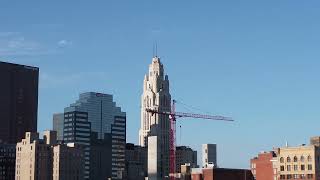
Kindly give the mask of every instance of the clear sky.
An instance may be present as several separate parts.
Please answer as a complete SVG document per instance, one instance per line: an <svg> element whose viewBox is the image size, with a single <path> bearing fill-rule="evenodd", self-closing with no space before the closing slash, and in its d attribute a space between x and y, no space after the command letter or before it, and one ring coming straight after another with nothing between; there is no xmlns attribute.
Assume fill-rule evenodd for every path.
<svg viewBox="0 0 320 180"><path fill-rule="evenodd" d="M128 142L137 143L140 124L140 100L143 78L151 62L153 42L158 42L158 51L170 80L172 97L196 108L191 110L195 112L232 116L237 122L229 123L195 119L185 119L177 122L182 126L182 133L178 127L177 137L178 143L190 146L199 151L202 143L218 143L218 162L221 167L249 168L249 159L262 150L270 150L274 147L283 146L287 140L290 146L309 142L309 136L320 135L320 100L320 21L320 2L315 0L301 1L303 0L233 1L226 0L220 1L156 1L152 0L132 1L126 1L22 1L1 1L0 6L0 60L31 65L40 67L39 117L38 122L39 131L52 128L52 113L62 112L64 107L76 100L80 92L95 91L113 94L116 102L127 114L128 125L127 132ZM182 105L178 104L178 111L190 111Z"/></svg>

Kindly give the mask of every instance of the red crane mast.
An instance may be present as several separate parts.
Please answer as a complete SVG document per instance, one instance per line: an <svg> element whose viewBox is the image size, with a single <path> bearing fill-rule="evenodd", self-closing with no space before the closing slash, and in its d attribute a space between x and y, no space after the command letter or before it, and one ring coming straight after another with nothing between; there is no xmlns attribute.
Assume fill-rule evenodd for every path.
<svg viewBox="0 0 320 180"><path fill-rule="evenodd" d="M174 99L171 108L171 112L167 112L163 111L163 112L155 110L150 109L146 109L146 111L155 114L169 115L170 124L169 137L169 167L170 173L169 171L170 180L175 180L176 170L176 152L175 154L176 148L176 119L179 118L186 117L204 119L214 120L223 121L234 121L234 120L228 117L220 116L216 116L199 114L180 112L176 112L176 108L175 107L176 102Z"/></svg>

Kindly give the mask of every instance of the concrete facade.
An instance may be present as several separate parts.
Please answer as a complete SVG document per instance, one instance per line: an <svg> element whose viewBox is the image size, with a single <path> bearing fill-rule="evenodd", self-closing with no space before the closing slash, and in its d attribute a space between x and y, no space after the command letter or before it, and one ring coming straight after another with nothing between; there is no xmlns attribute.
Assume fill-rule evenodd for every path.
<svg viewBox="0 0 320 180"><path fill-rule="evenodd" d="M16 180L48 180L52 179L52 149L50 148L51 144L46 144L44 140L39 138L39 134L37 133L26 132L26 136L21 142L17 143L16 152Z"/></svg>
<svg viewBox="0 0 320 180"><path fill-rule="evenodd" d="M16 163L15 180L58 180L77 179L82 180L84 170L83 165L83 161L84 161L82 148L74 147L63 145L56 144L56 131L45 131L44 134L43 139L39 139L39 133L26 132L25 138L21 142L17 143L16 150Z"/></svg>
<svg viewBox="0 0 320 180"><path fill-rule="evenodd" d="M158 171L160 177L163 178L169 175L169 141L170 121L168 115L153 114L145 110L150 109L159 111L170 112L171 110L171 96L169 90L169 80L167 75L164 75L164 70L163 65L160 61L160 58L156 56L152 60L152 62L149 67L149 72L144 78L143 88L143 92L141 98L141 126L139 132L139 145L144 146L148 146L148 149L151 148L149 144L147 144L149 136L157 136L159 144L157 152L160 153L162 158L158 158L161 171Z"/></svg>
<svg viewBox="0 0 320 180"><path fill-rule="evenodd" d="M217 160L217 145L215 144L203 144L202 147L202 167L210 167L215 166L213 167L218 167Z"/></svg>
<svg viewBox="0 0 320 180"><path fill-rule="evenodd" d="M277 156L276 166L277 170L277 179L301 179L320 180L320 147L312 145L307 146L303 145L304 146L276 148L275 152Z"/></svg>
<svg viewBox="0 0 320 180"><path fill-rule="evenodd" d="M165 178L161 176L161 162L158 160L161 159L161 154L158 150L161 148L158 148L159 144L159 138L156 136L149 136L148 139L148 180L160 180Z"/></svg>
<svg viewBox="0 0 320 180"><path fill-rule="evenodd" d="M84 178L84 152L81 147L77 147L75 144L71 143L66 145L64 144L60 144L53 146L53 175L52 179L55 180L69 180L73 179L78 180L83 180Z"/></svg>

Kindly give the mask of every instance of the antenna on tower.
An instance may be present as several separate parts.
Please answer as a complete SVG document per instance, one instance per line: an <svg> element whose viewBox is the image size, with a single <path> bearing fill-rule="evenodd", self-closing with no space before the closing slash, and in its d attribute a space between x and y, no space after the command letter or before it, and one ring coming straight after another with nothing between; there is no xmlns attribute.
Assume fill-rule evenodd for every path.
<svg viewBox="0 0 320 180"><path fill-rule="evenodd" d="M157 42L155 41L153 45L153 57L157 57Z"/></svg>
<svg viewBox="0 0 320 180"><path fill-rule="evenodd" d="M157 57L157 43L156 41L155 48L155 54L156 52L155 56Z"/></svg>

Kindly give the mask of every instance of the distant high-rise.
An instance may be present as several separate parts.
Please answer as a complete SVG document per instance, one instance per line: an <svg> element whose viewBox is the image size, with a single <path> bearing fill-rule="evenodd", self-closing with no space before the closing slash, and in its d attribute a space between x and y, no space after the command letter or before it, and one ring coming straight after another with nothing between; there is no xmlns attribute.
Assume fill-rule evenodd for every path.
<svg viewBox="0 0 320 180"><path fill-rule="evenodd" d="M195 151L189 147L183 146L177 146L176 149L176 172L179 173L181 172L181 165L189 164L191 168L196 168L197 166L197 151Z"/></svg>
<svg viewBox="0 0 320 180"><path fill-rule="evenodd" d="M0 125L0 143L10 143L14 144L21 140L24 136L25 132L29 131L33 132L37 132L37 121L38 99L38 85L39 69L36 67L21 65L3 62L0 62L0 81L1 85L0 92Z"/></svg>
<svg viewBox="0 0 320 180"><path fill-rule="evenodd" d="M57 132L57 139L58 141L62 141L63 140L63 136L64 120L64 114L62 113L57 113L53 115L53 130Z"/></svg>
<svg viewBox="0 0 320 180"><path fill-rule="evenodd" d="M116 106L112 95L93 92L81 93L79 98L76 102L65 108L64 113L64 141L73 142L80 144L86 144L85 159L86 157L86 177L90 179L105 179L109 178L116 179L123 179L123 175L125 174L125 157L126 135L126 113L121 111L121 108Z"/></svg>
<svg viewBox="0 0 320 180"><path fill-rule="evenodd" d="M159 57L154 57L149 67L149 72L144 78L143 88L143 92L141 98L141 127L139 131L139 144L142 146L148 146L148 136L157 136L158 140L157 150L153 151L159 153L161 158L158 158L159 162L157 164L161 170L157 176L160 178L164 178L164 177L169 175L169 139L170 123L168 115L153 114L146 111L147 108L159 111L171 112L171 96L169 90L169 80L167 75L164 75L164 69Z"/></svg>
<svg viewBox="0 0 320 180"><path fill-rule="evenodd" d="M203 144L202 147L202 159L203 167L213 166L217 167L218 166L217 163L217 145L215 144Z"/></svg>

